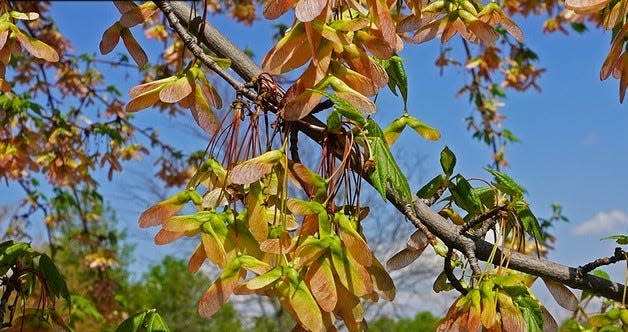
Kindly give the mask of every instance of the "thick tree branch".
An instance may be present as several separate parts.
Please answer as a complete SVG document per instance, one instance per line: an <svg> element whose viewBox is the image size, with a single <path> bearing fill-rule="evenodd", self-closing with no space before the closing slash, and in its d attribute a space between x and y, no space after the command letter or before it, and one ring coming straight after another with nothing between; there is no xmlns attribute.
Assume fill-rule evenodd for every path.
<svg viewBox="0 0 628 332"><path fill-rule="evenodd" d="M622 302L624 285L603 279L590 274L582 274L579 269L558 264L554 262L529 256L514 252L505 252L498 248L490 263L499 264L503 261L509 261L509 268L540 277L553 279L573 288L580 289L611 299ZM434 211L422 201L407 202L391 190L387 190L387 199L418 228L422 228L422 223L433 234L439 238L450 248L456 249L468 255L470 254L485 262L490 260L494 245L479 238L472 237L461 233L459 228L446 220ZM248 82L256 77L262 72L249 57L227 39L209 22L205 22L203 33L199 38L206 46L220 56L231 59L232 63L232 69L244 80ZM295 124L297 128L316 142L320 142L325 125L314 116L310 115ZM183 24L192 28L201 26L201 18L190 15L190 9L182 2L172 2L171 6L174 13ZM356 167L354 171L360 174L367 182L368 180L362 170ZM406 210L406 204L413 204L414 211Z"/></svg>

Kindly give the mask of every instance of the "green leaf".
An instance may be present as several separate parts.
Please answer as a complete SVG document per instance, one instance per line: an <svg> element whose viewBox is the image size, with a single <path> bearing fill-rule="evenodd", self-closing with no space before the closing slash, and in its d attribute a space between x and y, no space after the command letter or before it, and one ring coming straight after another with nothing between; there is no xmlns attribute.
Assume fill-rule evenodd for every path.
<svg viewBox="0 0 628 332"><path fill-rule="evenodd" d="M116 328L115 332L132 332L141 331L140 328L142 328L145 319L147 314L150 310L146 310L148 311L143 311L135 314L130 317L124 321ZM150 309L153 310L155 309Z"/></svg>
<svg viewBox="0 0 628 332"><path fill-rule="evenodd" d="M485 186L487 187L477 187L472 190L480 199L480 200L484 206L487 206L492 207L495 205L496 201L496 197L497 190L494 189L496 188Z"/></svg>
<svg viewBox="0 0 628 332"><path fill-rule="evenodd" d="M314 92L321 94L330 99L333 103L335 107L334 111L337 112L348 119L355 122L361 126L365 125L367 121L362 112L356 107L350 103L334 94L329 93L325 91L310 89Z"/></svg>
<svg viewBox="0 0 628 332"><path fill-rule="evenodd" d="M169 328L162 317L157 313L155 309L150 309L135 314L130 317L124 321L116 328L115 332L170 332L170 328Z"/></svg>
<svg viewBox="0 0 628 332"><path fill-rule="evenodd" d="M428 125L422 121L412 116L409 116L407 113L403 115L407 118L407 125L412 128L415 132L425 139L434 141L440 139L441 135L438 130Z"/></svg>
<svg viewBox="0 0 628 332"><path fill-rule="evenodd" d="M448 177L452 175L456 162L456 158L454 153L446 146L445 147L441 152L440 157L440 163L442 168L444 172L447 176Z"/></svg>
<svg viewBox="0 0 628 332"><path fill-rule="evenodd" d="M501 135L509 141L514 143L516 142L520 142L520 139L516 136L509 130L507 129L503 129Z"/></svg>
<svg viewBox="0 0 628 332"><path fill-rule="evenodd" d="M0 244L0 275L4 275L12 266L16 264L17 259L29 260L35 257L37 254L30 246L29 244L21 242L15 243L12 241L7 241Z"/></svg>
<svg viewBox="0 0 628 332"><path fill-rule="evenodd" d="M598 277L606 280L610 280L610 277L608 273L604 271L599 269L596 269L590 273Z"/></svg>
<svg viewBox="0 0 628 332"><path fill-rule="evenodd" d="M403 65L403 59L396 55L387 60L380 61L380 65L385 69L389 77L388 86L393 94L397 95L397 87L404 101L404 109L408 108L407 107L407 97L408 85L407 74Z"/></svg>
<svg viewBox="0 0 628 332"><path fill-rule="evenodd" d="M169 332L170 330L162 317L155 311L153 311L148 313L145 319L144 324L146 328L146 332Z"/></svg>
<svg viewBox="0 0 628 332"><path fill-rule="evenodd" d="M482 212L482 204L480 199L475 191L473 191L471 186L467 180L459 174L455 176L456 182L454 186L450 186L450 190L454 199L454 202L460 207L466 211L470 213L478 213Z"/></svg>
<svg viewBox="0 0 628 332"><path fill-rule="evenodd" d="M340 131L342 124L342 119L340 114L336 111L331 111L333 112L330 112L327 118L327 130L328 130L333 133L337 133Z"/></svg>
<svg viewBox="0 0 628 332"><path fill-rule="evenodd" d="M514 196L522 196L526 192L525 189L516 182L510 177L504 173L494 169L489 168L485 168L485 170L492 174L497 182L495 186L501 191L509 195Z"/></svg>
<svg viewBox="0 0 628 332"><path fill-rule="evenodd" d="M529 208L528 204L522 201L517 201L515 204L515 211L517 216L520 221L524 231L534 237L538 241L542 241L543 237L543 233L541 228L537 219L534 215Z"/></svg>
<svg viewBox="0 0 628 332"><path fill-rule="evenodd" d="M438 175L417 191L416 195L420 198L428 199L432 197L437 193L439 189L443 187L446 181L446 177L442 175Z"/></svg>
<svg viewBox="0 0 628 332"><path fill-rule="evenodd" d="M573 22L570 24L572 29L578 33L583 33L587 31L587 28L585 24L581 22Z"/></svg>
<svg viewBox="0 0 628 332"><path fill-rule="evenodd" d="M601 239L604 240L615 240L616 243L620 245L628 245L628 235L615 235L607 237Z"/></svg>
<svg viewBox="0 0 628 332"><path fill-rule="evenodd" d="M543 318L541 309L537 301L529 296L522 296L514 299L514 301L519 309L526 323L528 332L543 332Z"/></svg>
<svg viewBox="0 0 628 332"><path fill-rule="evenodd" d="M370 159L376 162L374 169L369 172L368 176L375 188L385 200L387 187L389 186L393 193L401 198L401 202L411 202L412 197L408 181L396 162L386 143L382 129L372 120L368 118L365 127L370 148Z"/></svg>
<svg viewBox="0 0 628 332"><path fill-rule="evenodd" d="M101 321L105 318L102 315L94 305L89 299L83 296L79 295L71 295L71 300L72 304L71 308L72 316L76 317L80 320L89 319L97 321Z"/></svg>
<svg viewBox="0 0 628 332"><path fill-rule="evenodd" d="M64 278L59 271L50 257L45 254L42 254L39 259L39 270L44 277L49 290L53 296L57 297L61 297L65 299L69 304L71 300L69 291L66 283Z"/></svg>

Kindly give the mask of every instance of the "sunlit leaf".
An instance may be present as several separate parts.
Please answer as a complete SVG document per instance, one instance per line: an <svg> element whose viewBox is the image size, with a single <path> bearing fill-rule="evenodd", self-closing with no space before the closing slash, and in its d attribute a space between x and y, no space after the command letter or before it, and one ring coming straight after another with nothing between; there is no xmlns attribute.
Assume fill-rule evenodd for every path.
<svg viewBox="0 0 628 332"><path fill-rule="evenodd" d="M386 141L389 146L393 145L405 128L407 124L407 117L403 116L397 118L388 126L383 130Z"/></svg>
<svg viewBox="0 0 628 332"><path fill-rule="evenodd" d="M22 33L18 28L12 29L15 36L22 46L33 56L44 60L50 62L59 62L59 57L57 51L50 46L41 41L26 35L27 34Z"/></svg>
<svg viewBox="0 0 628 332"><path fill-rule="evenodd" d="M157 245L163 245L171 243L174 241L179 239L184 236L184 232L176 232L168 231L164 229L162 229L155 235L154 239L154 243Z"/></svg>
<svg viewBox="0 0 628 332"><path fill-rule="evenodd" d="M269 286L278 280L282 276L283 272L282 267L277 267L273 269L252 279L245 284L248 289L255 290L262 289Z"/></svg>
<svg viewBox="0 0 628 332"><path fill-rule="evenodd" d="M309 286L311 291L319 306L326 312L330 312L335 308L338 298L337 296L335 282L330 262L328 256L322 256L315 261L309 266L304 278Z"/></svg>
<svg viewBox="0 0 628 332"><path fill-rule="evenodd" d="M262 66L267 73L274 74L281 74L297 68L305 64L311 57L311 53L306 51L309 47L303 23L294 26L290 30L268 53L262 62ZM311 87L315 84L313 84L308 87Z"/></svg>
<svg viewBox="0 0 628 332"><path fill-rule="evenodd" d="M230 178L233 183L240 184L248 184L257 181L270 172L275 164L281 161L284 156L281 150L272 150L254 158L246 160L234 166L230 172Z"/></svg>
<svg viewBox="0 0 628 332"><path fill-rule="evenodd" d="M240 269L240 261L237 259L233 259L224 269L222 273L219 277L207 290L199 301L198 312L203 317L209 317L215 314L228 300L238 282L246 277L246 270Z"/></svg>
<svg viewBox="0 0 628 332"><path fill-rule="evenodd" d="M266 210L263 204L264 197L262 194L262 188L259 182L257 181L250 184L248 193L245 198L245 202L247 207L247 218L251 233L257 241L262 242L268 238L268 223L266 217Z"/></svg>
<svg viewBox="0 0 628 332"><path fill-rule="evenodd" d="M527 191L522 187L509 176L506 174L497 170L489 168L485 168L485 170L492 174L497 182L497 188L506 193L510 195L517 196L521 196Z"/></svg>
<svg viewBox="0 0 628 332"><path fill-rule="evenodd" d="M252 256L246 255L239 256L242 267L259 275L261 275L271 270L271 266L267 263L260 260Z"/></svg>
<svg viewBox="0 0 628 332"><path fill-rule="evenodd" d="M342 231L341 236L342 240L353 258L363 266L370 266L372 262L372 254L368 246L365 241L352 224L352 221L347 216L342 213L336 213L334 218L335 222L339 225ZM354 219L352 220L356 223L358 222Z"/></svg>
<svg viewBox="0 0 628 332"><path fill-rule="evenodd" d="M438 140L441 136L440 132L436 129L428 125L416 118L412 116L408 116L407 125L410 127L422 137L428 140Z"/></svg>
<svg viewBox="0 0 628 332"><path fill-rule="evenodd" d="M323 331L325 330L321 313L316 301L303 280L299 278L296 280L291 280L288 292L284 292L283 296L287 296L287 301L296 315L296 319L302 324L305 329L313 331Z"/></svg>
<svg viewBox="0 0 628 332"><path fill-rule="evenodd" d="M264 8L263 13L264 17L270 20L276 19L293 7L297 0L269 0Z"/></svg>
<svg viewBox="0 0 628 332"><path fill-rule="evenodd" d="M323 10L327 4L327 0L299 0L296 5L295 10L295 15L298 20L302 22L309 22L316 18Z"/></svg>
<svg viewBox="0 0 628 332"><path fill-rule="evenodd" d="M9 13L11 17L18 20L22 20L31 21L39 19L39 14L34 12L26 12L11 11Z"/></svg>
<svg viewBox="0 0 628 332"><path fill-rule="evenodd" d="M324 90L328 87L321 81L326 74L322 73L314 64L310 64L301 76L292 87L289 88L285 96L286 103L280 113L281 117L289 121L292 121L300 119L308 115L321 99L321 94L312 91L318 89Z"/></svg>
<svg viewBox="0 0 628 332"><path fill-rule="evenodd" d="M178 102L192 93L194 84L190 81L186 74L173 82L168 84L160 90L159 95L160 100L166 103L174 103Z"/></svg>
<svg viewBox="0 0 628 332"><path fill-rule="evenodd" d="M137 96L132 98L125 106L125 111L129 113L136 112L141 110L152 106L159 102L159 89L155 89L146 92Z"/></svg>
<svg viewBox="0 0 628 332"><path fill-rule="evenodd" d="M368 98L357 91L353 89L344 82L337 78L333 77L330 80L330 84L336 92L336 94L339 98L343 99L365 114L373 114L376 110L375 104Z"/></svg>
<svg viewBox="0 0 628 332"><path fill-rule="evenodd" d="M171 217L187 203L192 200L195 204L199 204L202 200L196 191L190 191L186 190L178 193L154 205L145 211L140 215L138 223L141 228L145 228L162 224Z"/></svg>
<svg viewBox="0 0 628 332"><path fill-rule="evenodd" d="M292 180L296 181L305 191L309 197L315 200L321 201L325 199L327 192L327 182L306 166L300 163L289 161L288 164L288 174Z"/></svg>
<svg viewBox="0 0 628 332"><path fill-rule="evenodd" d="M198 271L204 262L207 257L206 253L205 255L205 250L202 244L203 243L199 243L191 256L190 256L188 264L188 272L191 274L198 272Z"/></svg>
<svg viewBox="0 0 628 332"><path fill-rule="evenodd" d="M569 9L573 10L577 12L582 12L584 13L597 11L601 9L607 5L611 0L565 0L565 7Z"/></svg>
<svg viewBox="0 0 628 332"><path fill-rule="evenodd" d="M185 215L183 216L174 216L168 219L163 225L163 229L173 232L181 232L179 233L194 231L199 230L201 225L203 221L204 222L201 218L197 218L196 215Z"/></svg>

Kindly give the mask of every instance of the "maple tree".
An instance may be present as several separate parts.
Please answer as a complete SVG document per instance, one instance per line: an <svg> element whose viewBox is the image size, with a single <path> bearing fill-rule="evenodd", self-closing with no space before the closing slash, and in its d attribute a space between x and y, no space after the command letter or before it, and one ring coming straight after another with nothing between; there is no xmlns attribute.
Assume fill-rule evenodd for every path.
<svg viewBox="0 0 628 332"><path fill-rule="evenodd" d="M198 313L207 317L217 313L232 295L251 294L276 298L297 323L296 330L336 330L340 320L349 331L368 329L362 301L394 300L397 291L388 271L401 269L418 259L429 246L444 259L442 272L434 282L434 290L460 292L437 330L537 331L558 329L555 320L529 288L539 278L561 306L576 312L583 303L565 286L583 290L583 302L597 295L612 301L599 314L572 321L572 328L617 329L628 327L628 311L625 307L625 286L590 272L598 267L627 259L621 247L611 256L572 268L544 259L554 237L546 230L553 221L563 218L558 207L554 217L540 222L528 206L522 187L504 172L506 146L517 138L501 126L500 101L506 88L522 92L535 87L544 70L535 66L536 55L524 43L525 34L509 16L550 13L544 27L549 33L589 21L613 32L611 45L599 78L619 78L619 100L623 102L628 84L628 0L507 1L486 3L470 0L402 1L373 0L337 2L324 0L272 0L261 3L205 1L190 8L185 2L156 1L113 1L121 16L101 35L99 50L105 56L121 41L135 63L71 54L71 45L50 20L48 2L0 1L0 103L3 126L0 130L0 176L19 185L27 197L13 220L10 237L23 238L29 219L42 212L50 247L50 257L18 242L3 242L0 260L5 274L0 309L3 326L12 329L69 326L55 309L55 298L70 300L66 285L54 264L56 232L70 209L79 216L81 241L90 248L89 264L103 279L102 297L113 294L106 273L117 262L94 229L103 206L92 171L107 167L109 178L122 169L122 162L157 149L161 155L159 176L166 186L182 188L180 192L150 207L139 216L139 227L160 227L154 242L161 246L188 236L198 242L188 264L189 273L197 273L206 260L222 271L199 299ZM425 140L438 140L441 133L406 110L388 126L379 125L371 116L377 109L372 97L387 86L407 104L408 78L399 51L414 44L449 40L460 34L466 55L465 64L473 79L458 92L468 95L477 112L466 120L472 133L492 147L494 168L486 169L492 178L477 186L455 171L456 155L447 147L440 154L441 171L415 193L389 148L407 126ZM362 231L370 210L360 199L365 181L416 227L405 248L383 263L373 253ZM281 34L259 67L206 20L209 12L228 11L237 21L252 24L259 9L269 21L284 15L294 15L292 26ZM188 108L198 126L211 135L205 151L186 155L158 136L154 130L136 125L131 114L149 108L177 115ZM107 83L99 66L127 66L140 68L143 78L126 96ZM133 316L119 327L125 331L149 326L154 330L167 329L160 315L150 310ZM165 46L159 59L150 59L134 35L138 28ZM302 162L298 143L305 134L321 147ZM211 74L231 85L236 98L223 102ZM42 174L55 188L53 197L43 195L35 174ZM435 65L443 67L459 63L444 48ZM281 84L277 78L290 72L299 76L290 84ZM21 299L28 311L6 306L9 299ZM490 230L499 238L494 244L484 240ZM90 112L93 105L105 106L105 114ZM40 301L26 301L31 294L40 294ZM615 238L620 245L628 242L624 234ZM197 212L177 214L192 205ZM139 136L148 139L147 146L138 141ZM115 312L115 303L104 311Z"/></svg>

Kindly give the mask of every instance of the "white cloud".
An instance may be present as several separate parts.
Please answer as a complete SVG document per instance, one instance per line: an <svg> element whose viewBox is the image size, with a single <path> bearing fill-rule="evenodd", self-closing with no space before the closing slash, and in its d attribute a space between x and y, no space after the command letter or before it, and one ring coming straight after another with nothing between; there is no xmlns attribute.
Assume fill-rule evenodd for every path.
<svg viewBox="0 0 628 332"><path fill-rule="evenodd" d="M626 231L625 227L628 226L628 215L622 211L618 210L613 210L609 212L600 212L590 219L582 223L573 229L572 233L576 235L598 234L615 232L620 231ZM625 229L621 229L623 225Z"/></svg>

